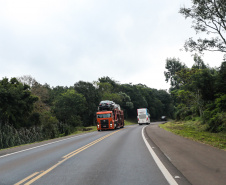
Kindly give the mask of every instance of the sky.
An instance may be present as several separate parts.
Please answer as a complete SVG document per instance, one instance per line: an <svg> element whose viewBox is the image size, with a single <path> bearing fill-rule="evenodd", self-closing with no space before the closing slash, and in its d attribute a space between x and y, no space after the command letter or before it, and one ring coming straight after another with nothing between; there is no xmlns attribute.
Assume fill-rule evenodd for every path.
<svg viewBox="0 0 226 185"><path fill-rule="evenodd" d="M42 84L48 83L51 87L60 86L72 86L79 81L93 82L102 77L107 76L121 84L129 83L136 84L141 83L151 88L160 89L169 89L170 85L166 83L164 74L166 61L167 58L178 58L190 68L194 63L192 53L188 52L182 51L184 43L189 37L197 36L195 32L191 27L191 20L185 19L182 15L178 13L181 7L190 7L190 0L163 0L159 1L153 0L61 0L0 0L0 79L4 78L19 77L26 75L30 75L37 81ZM223 54L215 52L206 52L203 58L204 62L211 67L219 67L223 58Z"/></svg>

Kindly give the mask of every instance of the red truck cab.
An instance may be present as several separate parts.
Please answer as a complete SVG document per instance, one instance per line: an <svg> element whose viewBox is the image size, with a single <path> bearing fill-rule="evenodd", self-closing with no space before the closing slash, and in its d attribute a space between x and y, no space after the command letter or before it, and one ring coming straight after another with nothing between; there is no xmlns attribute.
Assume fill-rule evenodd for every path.
<svg viewBox="0 0 226 185"><path fill-rule="evenodd" d="M97 129L98 131L105 130L112 130L118 128L123 128L124 126L124 115L122 110L115 109L111 111L100 111L96 113L97 125Z"/></svg>

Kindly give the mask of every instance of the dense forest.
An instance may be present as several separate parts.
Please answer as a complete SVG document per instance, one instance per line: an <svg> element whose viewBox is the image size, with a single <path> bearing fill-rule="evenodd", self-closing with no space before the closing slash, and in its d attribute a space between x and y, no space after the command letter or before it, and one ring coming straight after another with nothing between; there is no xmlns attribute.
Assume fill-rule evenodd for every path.
<svg viewBox="0 0 226 185"><path fill-rule="evenodd" d="M120 105L124 111L125 119L136 119L136 112L137 108L146 107L150 110L152 120L159 120L162 115L173 117L174 108L170 94L165 90L159 90L153 89L141 84L134 85L130 84L121 84L108 77L99 78L98 81L90 82L79 81L74 84L74 86L68 87L59 86L55 87L51 87L47 84L42 85L29 75L17 78L3 78L0 82L0 148L4 148L17 145L63 136L73 133L79 127L84 127L94 125L96 124L96 114L99 103L102 100L111 100Z"/></svg>

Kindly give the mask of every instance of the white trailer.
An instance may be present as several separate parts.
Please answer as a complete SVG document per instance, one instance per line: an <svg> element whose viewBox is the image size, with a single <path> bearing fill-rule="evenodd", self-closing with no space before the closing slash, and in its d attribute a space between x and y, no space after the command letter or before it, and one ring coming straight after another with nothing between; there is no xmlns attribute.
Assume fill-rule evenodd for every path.
<svg viewBox="0 0 226 185"><path fill-rule="evenodd" d="M148 109L146 108L139 108L141 109L137 109L137 115L138 123L139 125L146 124L150 124L150 114Z"/></svg>

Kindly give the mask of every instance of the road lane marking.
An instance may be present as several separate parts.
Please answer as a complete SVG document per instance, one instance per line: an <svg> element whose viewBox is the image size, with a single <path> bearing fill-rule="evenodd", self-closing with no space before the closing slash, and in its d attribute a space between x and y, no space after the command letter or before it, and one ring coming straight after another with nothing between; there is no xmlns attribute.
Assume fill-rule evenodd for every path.
<svg viewBox="0 0 226 185"><path fill-rule="evenodd" d="M36 172L32 174L26 178L22 180L15 184L13 185L19 185L30 179L36 175L40 173L41 172Z"/></svg>
<svg viewBox="0 0 226 185"><path fill-rule="evenodd" d="M107 137L109 137L109 135L105 135L107 136L104 136L86 145L74 151L73 151L70 153L62 157L65 158L66 158L74 153L76 153L76 152L85 148L86 149L88 147L93 146L91 145L95 144L100 141Z"/></svg>
<svg viewBox="0 0 226 185"><path fill-rule="evenodd" d="M106 138L124 129L126 128L124 128L119 130L118 130L106 135L101 137L102 138L97 139L90 143L77 149L74 151L62 157L63 159L48 169L44 171L38 175L37 176L26 183L23 185L29 185L41 178L41 177L45 175L51 171L64 162L77 154L92 146ZM28 179L28 177L24 179L22 180L23 182L27 181ZM33 174L32 178L34 176ZM27 179L26 181L25 179L26 179ZM29 179L32 177L28 176L31 177Z"/></svg>
<svg viewBox="0 0 226 185"><path fill-rule="evenodd" d="M76 137L79 137L90 134L91 133L87 133L87 134L78 135L67 138L60 140L48 143L34 147L30 148L15 152L1 156L0 157L1 158L9 156L23 152L38 148L52 144L53 144L63 141L72 139Z"/></svg>
<svg viewBox="0 0 226 185"><path fill-rule="evenodd" d="M142 132L142 136L145 143L149 151L156 163L159 168L166 179L170 185L178 185L178 183L177 183L169 172L158 157L155 153L154 151L149 144L146 139L144 135L144 128L146 127L143 127Z"/></svg>
<svg viewBox="0 0 226 185"><path fill-rule="evenodd" d="M59 165L63 163L63 162L67 160L68 159L63 159L65 160L60 161L56 164L45 171L34 178L28 182L23 185L30 185L31 184L37 180L51 171Z"/></svg>
<svg viewBox="0 0 226 185"><path fill-rule="evenodd" d="M90 147L91 146L92 146L97 143L106 138L112 135L113 134L114 134L120 131L120 130L113 132L98 139L80 148L62 157L65 158L69 158L77 154L78 153L79 153L84 150Z"/></svg>

